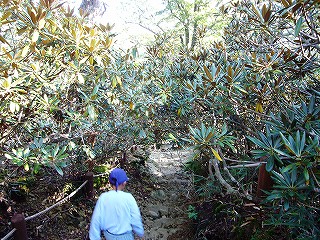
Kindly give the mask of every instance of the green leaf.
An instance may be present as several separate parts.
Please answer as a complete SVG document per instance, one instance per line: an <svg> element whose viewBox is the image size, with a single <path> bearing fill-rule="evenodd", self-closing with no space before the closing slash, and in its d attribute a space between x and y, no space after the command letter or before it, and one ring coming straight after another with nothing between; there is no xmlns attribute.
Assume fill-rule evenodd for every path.
<svg viewBox="0 0 320 240"><path fill-rule="evenodd" d="M23 151L23 155L26 156L28 156L30 152L30 150L31 149L27 148Z"/></svg>
<svg viewBox="0 0 320 240"><path fill-rule="evenodd" d="M234 88L235 88L241 92L245 94L249 94L248 93L245 89L243 89L241 85L236 84L232 84Z"/></svg>
<svg viewBox="0 0 320 240"><path fill-rule="evenodd" d="M292 182L291 181L291 177L288 173L284 173L282 174L285 180L286 184L285 185L289 187L290 187Z"/></svg>
<svg viewBox="0 0 320 240"><path fill-rule="evenodd" d="M171 139L175 141L178 139L171 133L168 134L169 139Z"/></svg>
<svg viewBox="0 0 320 240"><path fill-rule="evenodd" d="M201 130L200 134L201 134L200 136L203 140L207 134L206 133L207 130L204 124L202 122L201 124Z"/></svg>
<svg viewBox="0 0 320 240"><path fill-rule="evenodd" d="M63 146L61 149L61 150L59 154L62 153L64 153L67 147L68 146Z"/></svg>
<svg viewBox="0 0 320 240"><path fill-rule="evenodd" d="M260 132L258 133L261 139L265 145L269 148L272 146L272 140L267 138L263 133Z"/></svg>
<svg viewBox="0 0 320 240"><path fill-rule="evenodd" d="M254 150L250 151L253 153L255 159L262 158L260 157L268 156L269 154L269 152L264 150L262 150L256 149L258 150Z"/></svg>
<svg viewBox="0 0 320 240"><path fill-rule="evenodd" d="M95 120L97 116L96 117L96 112L94 106L90 105L88 107L88 111L89 117L91 120Z"/></svg>
<svg viewBox="0 0 320 240"><path fill-rule="evenodd" d="M282 198L282 194L279 192L275 193L273 193L266 198L266 201L273 201L273 200Z"/></svg>
<svg viewBox="0 0 320 240"><path fill-rule="evenodd" d="M67 153L61 154L59 153L58 157L57 155L57 160L62 160L69 156L69 154Z"/></svg>
<svg viewBox="0 0 320 240"><path fill-rule="evenodd" d="M305 148L305 143L306 135L304 131L302 137L302 138L300 142L300 146L298 147L299 155L300 157L302 153L304 148Z"/></svg>
<svg viewBox="0 0 320 240"><path fill-rule="evenodd" d="M39 171L40 169L41 168L39 163L35 163L33 167L33 171L36 175Z"/></svg>
<svg viewBox="0 0 320 240"><path fill-rule="evenodd" d="M20 159L18 158L13 158L13 162L19 166L22 166L24 162Z"/></svg>
<svg viewBox="0 0 320 240"><path fill-rule="evenodd" d="M63 161L59 163L59 166L62 167L67 167L67 163L64 161Z"/></svg>
<svg viewBox="0 0 320 240"><path fill-rule="evenodd" d="M293 147L291 142L280 132L280 135L284 143L287 148L291 153L295 154L295 150L294 147ZM289 134L289 138L292 139L294 139L290 136Z"/></svg>
<svg viewBox="0 0 320 240"><path fill-rule="evenodd" d="M269 172L273 169L274 165L274 158L271 156L269 156L267 160L266 169L267 172Z"/></svg>
<svg viewBox="0 0 320 240"><path fill-rule="evenodd" d="M247 136L248 139L258 146L264 149L268 149L268 146L261 141L256 138L249 136Z"/></svg>
<svg viewBox="0 0 320 240"><path fill-rule="evenodd" d="M89 156L91 159L95 158L95 153L92 151L89 152Z"/></svg>
<svg viewBox="0 0 320 240"><path fill-rule="evenodd" d="M290 145L290 147L295 155L298 156L297 145L296 140L290 135L289 134L288 138ZM300 141L300 134L299 132L297 141L301 142Z"/></svg>
<svg viewBox="0 0 320 240"><path fill-rule="evenodd" d="M98 92L100 86L99 85L98 83L94 88L92 94L92 95L96 95Z"/></svg>
<svg viewBox="0 0 320 240"><path fill-rule="evenodd" d="M301 28L303 21L303 17L301 16L298 20L295 27L295 37L297 37L298 36L301 29Z"/></svg>
<svg viewBox="0 0 320 240"><path fill-rule="evenodd" d="M295 167L295 164L293 163L286 166L286 167L282 169L282 172L287 172Z"/></svg>
<svg viewBox="0 0 320 240"><path fill-rule="evenodd" d="M305 152L307 152L311 151L314 147L318 146L319 140L318 136L315 136L311 143L308 145L307 146L305 150Z"/></svg>
<svg viewBox="0 0 320 240"><path fill-rule="evenodd" d="M22 154L18 154L21 153L21 149L15 150L17 149L12 149L12 152L17 156L21 155Z"/></svg>
<svg viewBox="0 0 320 240"><path fill-rule="evenodd" d="M25 165L24 163L24 169L25 171L29 171L30 170L29 165L27 162Z"/></svg>
<svg viewBox="0 0 320 240"><path fill-rule="evenodd" d="M142 128L139 133L139 137L143 139L147 137L147 136L144 130Z"/></svg>
<svg viewBox="0 0 320 240"><path fill-rule="evenodd" d="M283 151L282 151L278 149L275 149L273 150L282 156L289 157L287 158L292 158L292 156Z"/></svg>
<svg viewBox="0 0 320 240"><path fill-rule="evenodd" d="M196 131L197 131L199 130L194 128L190 126L189 125L190 132L194 139L197 140L198 140L198 135Z"/></svg>
<svg viewBox="0 0 320 240"><path fill-rule="evenodd" d="M295 184L297 179L297 168L294 166L291 172L291 180L292 184Z"/></svg>
<svg viewBox="0 0 320 240"><path fill-rule="evenodd" d="M62 176L63 176L63 172L61 167L56 165L57 164L54 164L55 170Z"/></svg>
<svg viewBox="0 0 320 240"><path fill-rule="evenodd" d="M227 126L225 122L222 127L220 135L217 137L219 138L227 133Z"/></svg>
<svg viewBox="0 0 320 240"><path fill-rule="evenodd" d="M311 114L313 113L315 104L315 96L313 95L310 100L308 109L308 113Z"/></svg>
<svg viewBox="0 0 320 240"><path fill-rule="evenodd" d="M275 171L272 171L273 176L271 177L281 185L287 186L287 183L284 178L283 175Z"/></svg>
<svg viewBox="0 0 320 240"><path fill-rule="evenodd" d="M8 159L12 160L14 158L10 155L8 154L5 154L5 157Z"/></svg>
<svg viewBox="0 0 320 240"><path fill-rule="evenodd" d="M42 148L41 150L44 155L47 155L48 153L46 149Z"/></svg>
<svg viewBox="0 0 320 240"><path fill-rule="evenodd" d="M114 89L117 85L117 80L115 76L113 76L111 80L111 84Z"/></svg>
<svg viewBox="0 0 320 240"><path fill-rule="evenodd" d="M55 147L52 153L53 157L55 157L59 151L59 145L55 145L57 146Z"/></svg>

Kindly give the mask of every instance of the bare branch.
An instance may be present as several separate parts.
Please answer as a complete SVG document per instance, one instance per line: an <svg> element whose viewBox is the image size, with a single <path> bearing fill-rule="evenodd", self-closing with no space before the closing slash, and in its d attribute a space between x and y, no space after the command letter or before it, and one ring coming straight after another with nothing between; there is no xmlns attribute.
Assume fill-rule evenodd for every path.
<svg viewBox="0 0 320 240"><path fill-rule="evenodd" d="M209 161L209 167L208 165L209 174L213 176L212 167L212 165L215 171L215 174L214 174L217 178L221 185L227 189L227 193L232 194L239 195L240 193L236 190L228 183L227 182L222 176L219 168L218 161L216 158L213 158L213 159Z"/></svg>
<svg viewBox="0 0 320 240"><path fill-rule="evenodd" d="M267 162L260 162L258 163L247 164L243 164L228 166L229 169L236 168L252 167L256 167L261 165L262 164Z"/></svg>
<svg viewBox="0 0 320 240"><path fill-rule="evenodd" d="M159 34L153 30L149 27L145 26L140 22L138 23L129 21L125 23L133 24L137 25L151 32L156 35ZM162 30L160 27L159 28Z"/></svg>

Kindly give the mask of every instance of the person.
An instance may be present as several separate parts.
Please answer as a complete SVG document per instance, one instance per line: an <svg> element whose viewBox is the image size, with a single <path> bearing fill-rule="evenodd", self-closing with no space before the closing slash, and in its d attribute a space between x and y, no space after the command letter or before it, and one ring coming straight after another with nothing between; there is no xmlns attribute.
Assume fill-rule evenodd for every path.
<svg viewBox="0 0 320 240"><path fill-rule="evenodd" d="M89 234L90 240L101 240L101 231L107 240L134 240L134 233L143 240L144 230L140 211L135 199L131 193L125 192L123 191L128 180L129 180L124 170L120 168L114 168L109 175L109 181L113 189L107 192L102 193L97 202L94 209L91 220Z"/></svg>

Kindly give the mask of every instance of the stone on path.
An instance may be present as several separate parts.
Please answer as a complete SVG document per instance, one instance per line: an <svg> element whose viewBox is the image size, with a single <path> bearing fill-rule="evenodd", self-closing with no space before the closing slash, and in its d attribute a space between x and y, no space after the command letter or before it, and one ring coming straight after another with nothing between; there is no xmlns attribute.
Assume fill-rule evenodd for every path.
<svg viewBox="0 0 320 240"><path fill-rule="evenodd" d="M154 184L157 187L151 191L149 199L139 204L141 209L145 230L145 240L155 240L160 239L164 240L169 239L173 235L180 231L183 231L186 223L191 221L188 218L187 213L189 197L192 190L192 179L183 170L183 165L189 160L190 154L188 151L176 150L168 150L164 151L160 150L153 150L147 162L147 168ZM187 239L185 236L179 238L175 235L175 237L170 239Z"/></svg>

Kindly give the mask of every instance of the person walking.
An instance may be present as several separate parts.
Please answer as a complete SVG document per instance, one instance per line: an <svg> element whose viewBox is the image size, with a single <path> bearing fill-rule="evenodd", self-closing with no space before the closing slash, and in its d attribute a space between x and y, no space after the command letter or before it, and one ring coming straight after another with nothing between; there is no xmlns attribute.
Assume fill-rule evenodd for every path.
<svg viewBox="0 0 320 240"><path fill-rule="evenodd" d="M107 240L134 240L134 233L143 240L144 234L144 230L140 211L135 199L131 193L125 192L123 191L128 180L129 180L124 170L120 168L114 168L109 175L109 181L113 189L107 192L102 193L95 206L92 216L90 224L89 236L90 240L101 240L101 231Z"/></svg>

